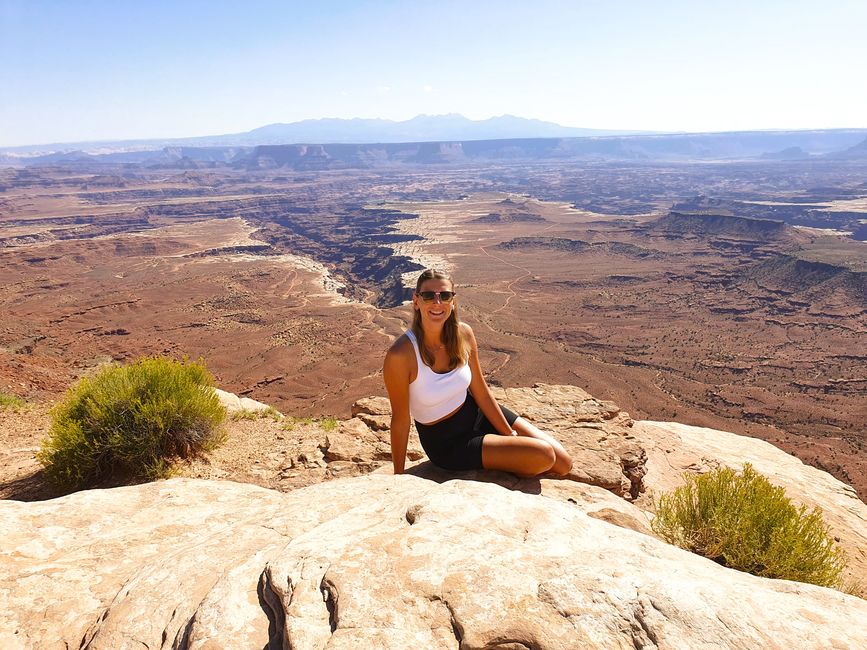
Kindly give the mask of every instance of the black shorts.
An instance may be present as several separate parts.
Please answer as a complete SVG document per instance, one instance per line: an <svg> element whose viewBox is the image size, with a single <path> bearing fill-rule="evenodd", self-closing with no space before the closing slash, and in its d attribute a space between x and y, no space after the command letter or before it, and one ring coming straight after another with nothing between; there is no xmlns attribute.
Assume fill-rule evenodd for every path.
<svg viewBox="0 0 867 650"><path fill-rule="evenodd" d="M468 392L466 400L461 408L448 418L431 425L415 422L421 444L432 463L444 469L457 470L482 469L482 443L484 435L498 433L481 411L472 396ZM519 416L507 408L499 406L510 426L514 425Z"/></svg>

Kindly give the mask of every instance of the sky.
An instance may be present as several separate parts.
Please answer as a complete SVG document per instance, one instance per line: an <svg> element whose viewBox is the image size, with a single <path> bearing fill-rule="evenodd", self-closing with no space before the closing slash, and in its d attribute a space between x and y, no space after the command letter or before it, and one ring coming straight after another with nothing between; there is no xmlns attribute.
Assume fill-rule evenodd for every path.
<svg viewBox="0 0 867 650"><path fill-rule="evenodd" d="M863 75L867 56L867 0L689 0L576 0L354 1L280 2L201 0L0 0L0 146L82 141L182 137L243 132L267 124L322 117L408 119L419 114L459 113L474 120L507 114L587 128L669 131L708 131L867 127L867 84Z"/></svg>

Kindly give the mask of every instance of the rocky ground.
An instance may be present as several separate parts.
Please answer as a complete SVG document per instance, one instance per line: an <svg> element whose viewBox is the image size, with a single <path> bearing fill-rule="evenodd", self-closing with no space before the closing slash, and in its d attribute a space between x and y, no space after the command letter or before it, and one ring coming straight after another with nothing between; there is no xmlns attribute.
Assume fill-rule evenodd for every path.
<svg viewBox="0 0 867 650"><path fill-rule="evenodd" d="M824 509L824 516L850 560L848 583L861 590L867 583L867 508L851 487L762 441L722 431L666 422L635 421L612 402L601 401L575 386L537 384L534 388L492 389L497 399L559 439L575 461L573 468L565 480L528 481L497 472L482 473L482 478L518 490L534 490L575 501L573 490L596 489L596 516L645 533L649 532L647 514L653 511L655 497L682 484L684 473L700 473L719 466L741 467L745 461L780 485L795 502ZM339 478L348 478L373 473L391 473L388 400L380 397L365 398L352 405L352 417L347 420L298 418L281 414L264 404L219 391L230 415L226 423L227 442L208 456L178 463L173 476L241 482L286 492ZM30 404L22 408L0 410L0 447L4 456L0 469L0 498L34 502L61 495L47 482L34 455L50 426L49 404ZM408 471L440 481L479 473L449 473L437 469L428 463L413 429L408 446ZM600 500L598 489L610 496Z"/></svg>
<svg viewBox="0 0 867 650"><path fill-rule="evenodd" d="M406 476L391 476L387 401L382 398L359 399L349 420L283 417L263 404L222 392L221 396L231 413L225 445L206 457L178 466L175 479L110 489L85 490L60 498L45 482L33 455L49 425L48 403L0 409L0 530L0 647L14 649L80 647L113 649L139 647L187 649L299 647L335 650L364 647L562 649L722 647L735 648L853 648L867 645L862 624L867 605L852 589L867 578L867 507L849 486L762 441L722 431L665 422L633 421L626 412L573 386L544 385L495 391L496 397L559 438L576 461L568 477L523 479L499 472L445 472L427 462L413 434ZM850 594L799 583L753 577L663 543L650 531L654 497L681 484L684 474L750 462L798 503L821 507L832 532L851 560L846 576Z"/></svg>
<svg viewBox="0 0 867 650"><path fill-rule="evenodd" d="M805 584L759 578L723 567L605 518L610 492L570 481L529 480L513 490L472 475L449 481L413 472L402 476L372 474L314 485L285 493L240 483L178 479L109 490L86 490L61 499L36 503L0 502L0 524L6 532L0 546L0 643L5 648L158 648L195 649L280 647L345 650L361 647L544 650L634 648L857 648L867 644L862 622L867 615L867 601L832 590ZM562 488L551 495L545 488L549 481Z"/></svg>
<svg viewBox="0 0 867 650"><path fill-rule="evenodd" d="M386 398L373 397L360 400L353 405L353 417L347 420L298 418L279 414L252 400L245 400L245 404L229 404L230 416L226 424L227 442L209 456L177 465L176 472L179 476L240 481L285 491L335 478L361 475L392 464L388 431L389 409ZM599 401L576 387L539 385L528 389L495 389L495 394L517 412L559 437L576 460L571 478L607 489L621 496L631 498L638 495L643 474L643 451L629 431L633 421L613 403ZM0 471L0 497L21 500L39 500L57 495L45 481L34 455L50 426L49 404L33 404L22 408L4 410L0 422L0 446L5 456ZM409 466L417 463L425 457L413 430L408 451Z"/></svg>

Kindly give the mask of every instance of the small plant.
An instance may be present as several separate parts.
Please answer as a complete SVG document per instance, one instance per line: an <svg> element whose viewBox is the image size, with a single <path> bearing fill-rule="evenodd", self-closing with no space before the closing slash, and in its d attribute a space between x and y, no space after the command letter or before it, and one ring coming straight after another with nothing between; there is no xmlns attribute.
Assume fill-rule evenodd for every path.
<svg viewBox="0 0 867 650"><path fill-rule="evenodd" d="M686 484L660 498L656 507L656 516L652 523L653 530L668 542L709 558L725 566L763 577L785 579L838 588L842 586L841 574L846 565L846 557L830 535L819 508L808 511L806 506L795 507L786 495L784 489L773 485L747 463L740 474L729 468L720 468L703 475L686 477Z"/></svg>
<svg viewBox="0 0 867 650"><path fill-rule="evenodd" d="M213 449L223 442L225 435L219 427L227 415L213 388L213 378L202 364L157 357L142 359L128 365L115 365L104 368L92 377L82 379L70 389L64 399L52 410L52 426L37 455L49 478L62 487L75 489L88 486L116 475L134 478L160 478L170 474L172 459L189 457Z"/></svg>
<svg viewBox="0 0 867 650"><path fill-rule="evenodd" d="M272 406L268 406L266 409L261 412L261 417L268 417L272 419L272 421L277 422L282 421L285 417L277 409Z"/></svg>
<svg viewBox="0 0 867 650"><path fill-rule="evenodd" d="M26 402L22 399L13 394L11 394L0 391L0 409L17 409L25 406Z"/></svg>
<svg viewBox="0 0 867 650"><path fill-rule="evenodd" d="M278 410L271 406L266 407L268 408L258 410L243 408L236 410L231 415L231 419L234 421L247 420L256 420L262 418L270 418L272 421L277 422L283 420L283 416Z"/></svg>
<svg viewBox="0 0 867 650"><path fill-rule="evenodd" d="M255 410L243 408L235 411L230 416L232 421L251 420L257 420L261 416L261 412Z"/></svg>
<svg viewBox="0 0 867 650"><path fill-rule="evenodd" d="M285 431L293 431L297 425L312 425L313 419L309 417L301 417L287 416L282 418L283 423L281 428Z"/></svg>
<svg viewBox="0 0 867 650"><path fill-rule="evenodd" d="M329 416L323 418L319 420L319 424L322 429L327 432L333 431L337 426L337 420L334 416Z"/></svg>

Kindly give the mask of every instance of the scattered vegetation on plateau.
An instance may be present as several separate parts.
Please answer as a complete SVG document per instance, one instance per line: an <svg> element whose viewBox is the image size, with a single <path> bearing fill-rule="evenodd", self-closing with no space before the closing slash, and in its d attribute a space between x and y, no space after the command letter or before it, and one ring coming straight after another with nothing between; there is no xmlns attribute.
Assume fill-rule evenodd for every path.
<svg viewBox="0 0 867 650"><path fill-rule="evenodd" d="M51 429L37 456L51 480L67 490L86 487L115 476L153 479L170 475L172 461L212 450L224 441L225 435L220 426L226 417L226 411L213 389L213 378L202 363L156 357L141 359L130 364L108 366L93 376L78 381L53 410Z"/></svg>
<svg viewBox="0 0 867 650"><path fill-rule="evenodd" d="M17 409L25 406L26 402L18 396L0 391L0 410L8 408L11 409Z"/></svg>
<svg viewBox="0 0 867 650"><path fill-rule="evenodd" d="M285 431L293 431L297 425L309 425L316 424L327 432L333 431L337 426L338 422L336 418L332 416L328 416L317 419L309 417L289 417L284 418L282 428Z"/></svg>
<svg viewBox="0 0 867 650"><path fill-rule="evenodd" d="M261 418L269 418L276 423L284 419L284 417L276 408L269 406L266 409L256 410L244 408L238 409L231 414L231 420L235 421L248 420L257 420Z"/></svg>
<svg viewBox="0 0 867 650"><path fill-rule="evenodd" d="M656 504L656 516L652 523L653 530L668 542L709 558L725 566L763 577L792 580L843 589L841 574L846 565L846 557L830 535L819 508L808 511L806 506L795 507L785 494L784 489L773 485L747 463L740 474L730 468L721 468L699 476L686 476L686 484L661 497Z"/></svg>

